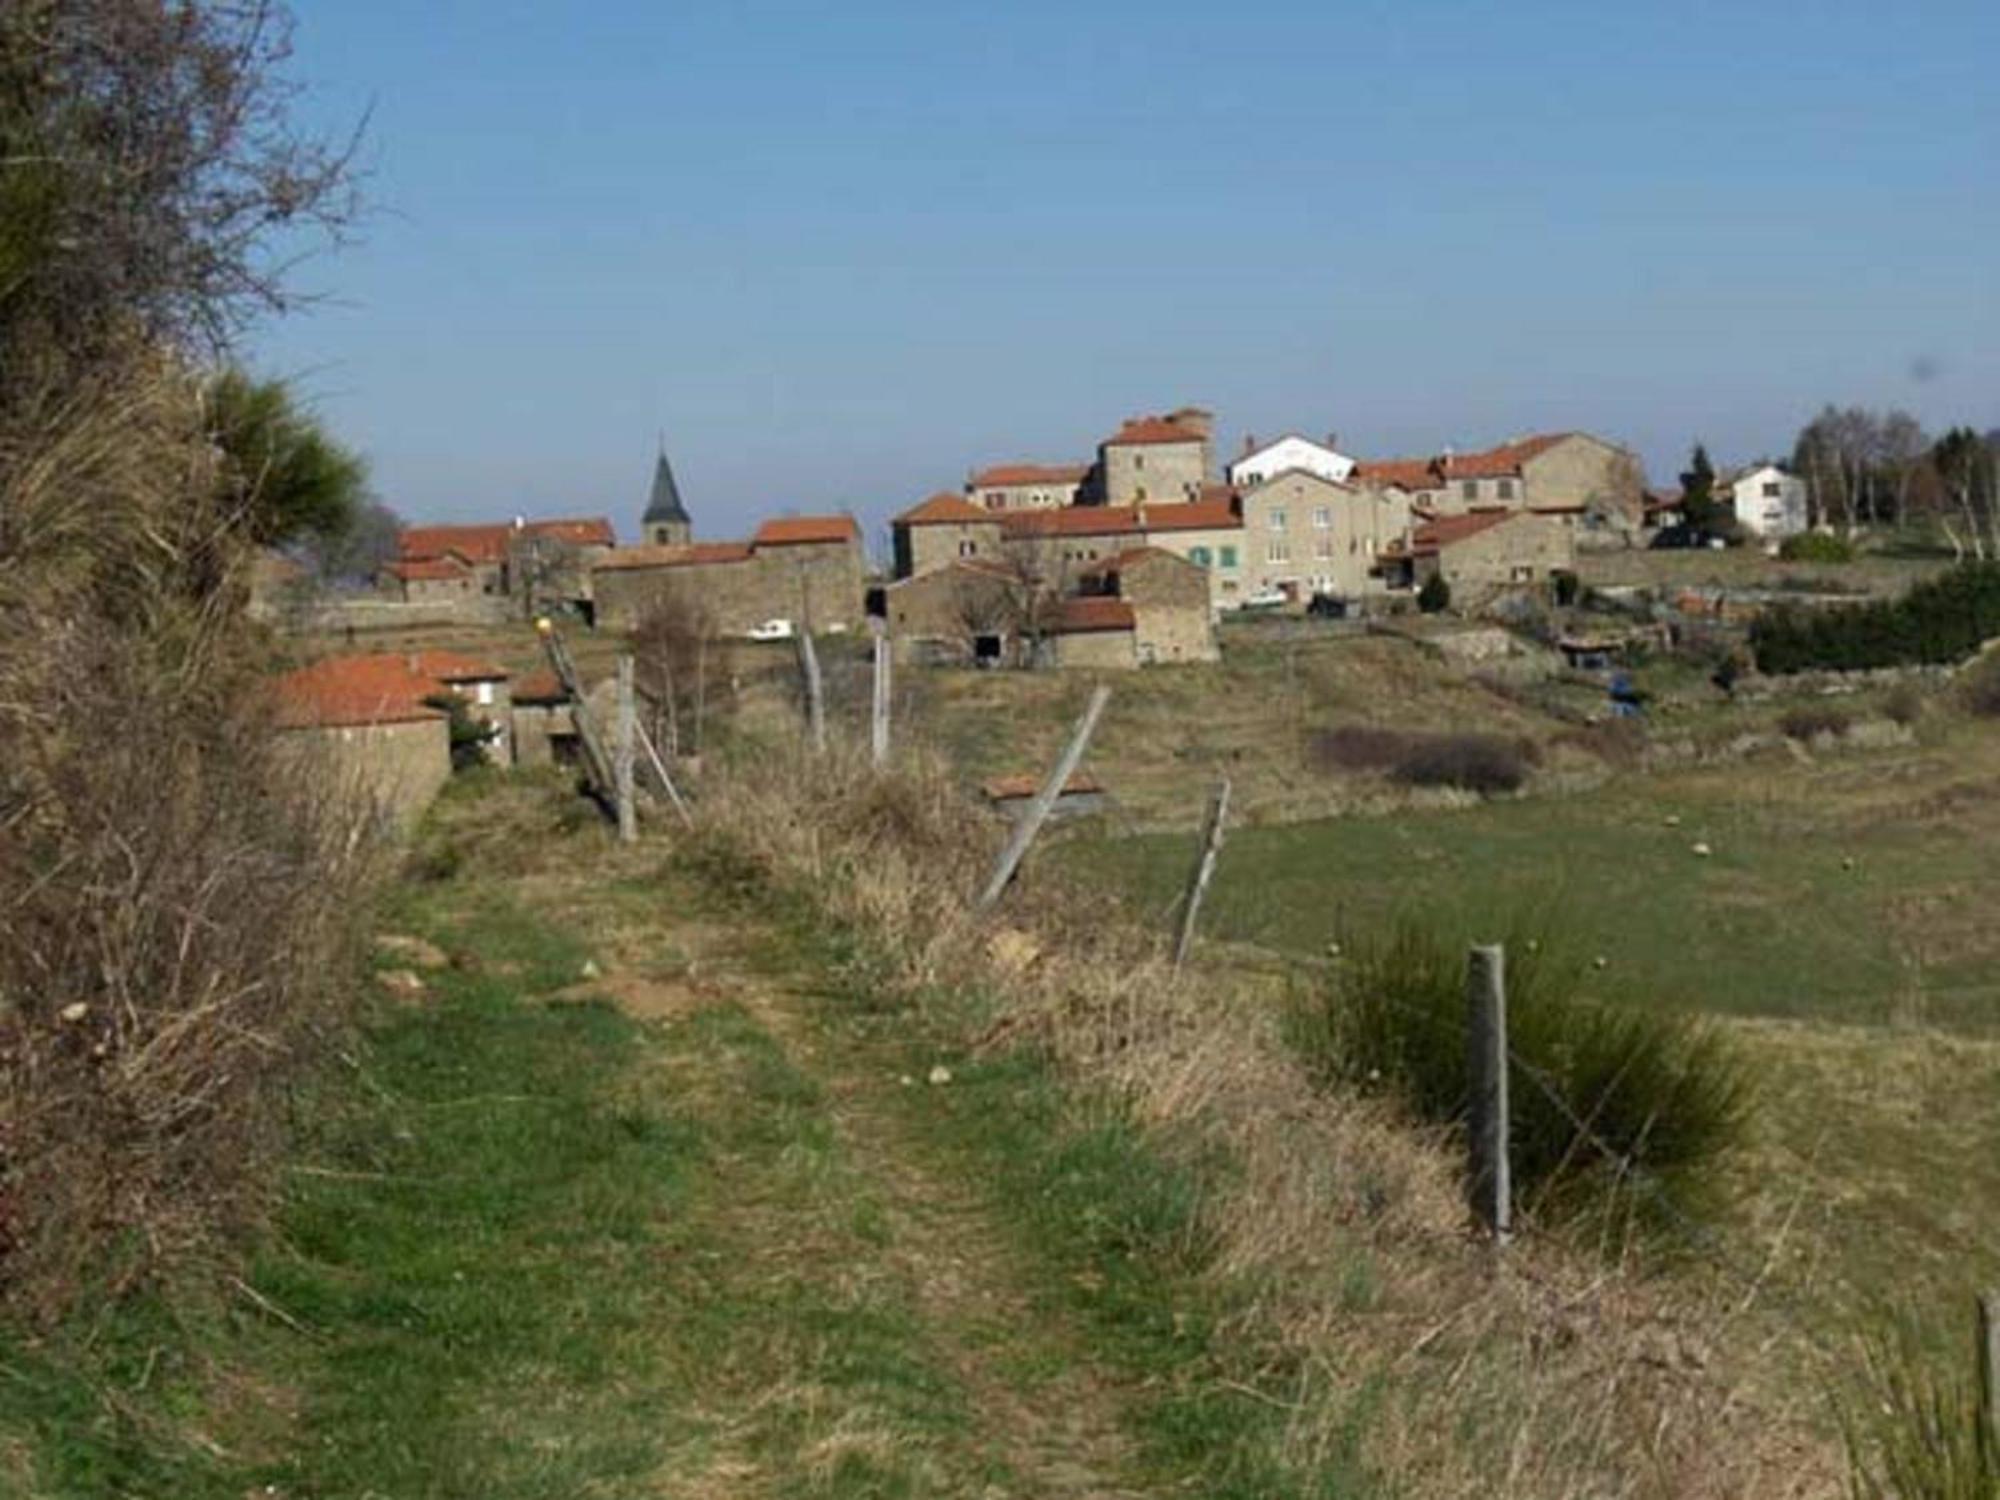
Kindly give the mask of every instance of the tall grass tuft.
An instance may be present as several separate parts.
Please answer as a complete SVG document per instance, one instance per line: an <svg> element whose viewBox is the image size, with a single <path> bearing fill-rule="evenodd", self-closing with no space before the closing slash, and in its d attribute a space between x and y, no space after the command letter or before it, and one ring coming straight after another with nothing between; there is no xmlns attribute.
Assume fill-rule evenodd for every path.
<svg viewBox="0 0 2000 1500"><path fill-rule="evenodd" d="M1521 936L1508 944L1507 990L1513 1178L1524 1208L1562 1219L1634 1202L1643 1210L1656 1190L1688 1204L1712 1197L1720 1161L1743 1140L1754 1097L1746 1063L1715 1027L1682 1013L1607 1002L1584 994L1585 966L1551 952L1546 943ZM1353 950L1327 978L1296 999L1288 1027L1292 1043L1321 1085L1389 1089L1420 1117L1448 1124L1462 1123L1468 1108L1464 947L1408 921Z"/></svg>
<svg viewBox="0 0 2000 1500"><path fill-rule="evenodd" d="M1906 1312L1886 1312L1858 1339L1858 1387L1841 1402L1842 1426L1850 1462L1852 1491L1857 1500L1993 1500L2000 1495L2000 1439L1982 1435L1985 1419L1973 1360L1960 1355L1940 1354L1914 1318ZM1948 1347L1970 1353L1970 1343L1954 1341Z"/></svg>

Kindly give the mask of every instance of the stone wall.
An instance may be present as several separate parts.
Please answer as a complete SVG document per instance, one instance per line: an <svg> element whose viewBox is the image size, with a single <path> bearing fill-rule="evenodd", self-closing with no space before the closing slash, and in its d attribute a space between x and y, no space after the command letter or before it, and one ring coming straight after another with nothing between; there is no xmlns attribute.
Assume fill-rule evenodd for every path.
<svg viewBox="0 0 2000 1500"><path fill-rule="evenodd" d="M1643 470L1630 452L1586 434L1572 434L1522 465L1527 487L1527 503L1538 508L1577 507L1612 519L1621 526L1636 528L1643 523Z"/></svg>
<svg viewBox="0 0 2000 1500"><path fill-rule="evenodd" d="M284 749L297 757L305 774L336 793L369 802L393 823L407 828L428 806L451 776L448 723L443 716L374 726L293 729L284 733Z"/></svg>
<svg viewBox="0 0 2000 1500"><path fill-rule="evenodd" d="M973 523L944 522L900 525L896 527L896 570L899 577L909 577L925 573L953 562L973 558L994 559L1002 554L1001 527L996 521Z"/></svg>
<svg viewBox="0 0 2000 1500"><path fill-rule="evenodd" d="M1213 617L1204 599L1196 605L1157 603L1134 603L1135 628L1133 633L1136 661L1141 664L1184 662L1211 662L1219 659Z"/></svg>
<svg viewBox="0 0 2000 1500"><path fill-rule="evenodd" d="M1575 516L1521 513L1446 547L1438 554L1438 565L1454 593L1454 602L1463 608L1470 600L1459 597L1460 591L1512 585L1546 585L1554 571L1572 569L1575 563Z"/></svg>
<svg viewBox="0 0 2000 1500"><path fill-rule="evenodd" d="M816 627L859 625L864 615L864 573L859 542L778 545L759 549L747 557L716 561L666 563L656 566L605 566L595 570L594 586L598 626L615 630L629 630L654 600L678 592L711 615L720 634L740 637L771 618L799 622L809 614Z"/></svg>
<svg viewBox="0 0 2000 1500"><path fill-rule="evenodd" d="M1123 670L1135 668L1139 662L1135 631L1131 629L1068 632L1048 638L1047 647L1052 666L1062 669Z"/></svg>
<svg viewBox="0 0 2000 1500"><path fill-rule="evenodd" d="M1196 438L1183 443L1106 444L1102 450L1103 502L1114 506L1150 502L1176 502L1198 500L1207 476L1206 444Z"/></svg>
<svg viewBox="0 0 2000 1500"><path fill-rule="evenodd" d="M1405 494L1339 484L1316 475L1293 471L1272 478L1242 494L1245 594L1282 587L1302 602L1318 592L1351 599L1384 592L1384 581L1371 575L1381 549L1405 533L1411 516Z"/></svg>

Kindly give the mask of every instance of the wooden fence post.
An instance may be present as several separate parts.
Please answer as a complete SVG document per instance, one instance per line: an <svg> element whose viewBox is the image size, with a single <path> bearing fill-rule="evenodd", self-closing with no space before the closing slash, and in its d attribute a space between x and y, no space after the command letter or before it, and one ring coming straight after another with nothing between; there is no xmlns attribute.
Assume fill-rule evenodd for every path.
<svg viewBox="0 0 2000 1500"><path fill-rule="evenodd" d="M1173 961L1174 972L1179 973L1191 951L1199 911L1212 876L1223 839L1232 782L1225 776L1212 791L1196 859L1184 897Z"/></svg>
<svg viewBox="0 0 2000 1500"><path fill-rule="evenodd" d="M1000 855L976 903L976 910L988 910L1000 897L1080 760L1111 691L1108 686L1099 685L1095 689L1067 744L1044 783L1025 810Z"/></svg>
<svg viewBox="0 0 2000 1500"><path fill-rule="evenodd" d="M614 743L614 778L617 812L618 837L621 843L633 843L638 839L635 770L636 713L634 660L630 653L620 654L617 663L617 689Z"/></svg>
<svg viewBox="0 0 2000 1500"><path fill-rule="evenodd" d="M873 765L879 770L887 763L890 744L891 679L892 667L890 644L886 631L878 628L873 641L873 689L871 727L871 752Z"/></svg>
<svg viewBox="0 0 2000 1500"><path fill-rule="evenodd" d="M684 826L693 827L693 821L690 810L672 778L664 760L643 724L637 724L637 738L664 793L678 814Z"/></svg>
<svg viewBox="0 0 2000 1500"><path fill-rule="evenodd" d="M2000 1288L1992 1288L1978 1296L1977 1324L1980 1438L1980 1450L1984 1457L1985 1478L2000 1481Z"/></svg>
<svg viewBox="0 0 2000 1500"><path fill-rule="evenodd" d="M809 621L802 623L796 639L806 701L809 739L814 753L823 753L825 746L825 731L822 681Z"/></svg>
<svg viewBox="0 0 2000 1500"><path fill-rule="evenodd" d="M1511 1231L1511 1201L1506 1011L1503 947L1483 944L1470 949L1467 971L1467 1053L1470 1106L1468 1124L1470 1161L1469 1192L1473 1211L1489 1229L1496 1245L1506 1246Z"/></svg>

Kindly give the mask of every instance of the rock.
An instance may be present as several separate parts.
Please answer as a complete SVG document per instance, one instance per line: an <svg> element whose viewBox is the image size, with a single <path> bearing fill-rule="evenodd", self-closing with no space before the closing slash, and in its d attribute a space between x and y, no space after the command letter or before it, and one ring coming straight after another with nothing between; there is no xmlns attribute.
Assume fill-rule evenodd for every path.
<svg viewBox="0 0 2000 1500"><path fill-rule="evenodd" d="M88 1005L83 1002L74 1002L60 1009L59 1017L63 1022L73 1024L80 1022L88 1015Z"/></svg>
<svg viewBox="0 0 2000 1500"><path fill-rule="evenodd" d="M1593 959L1593 967L1598 970L1605 970L1608 966L1608 958L1600 954Z"/></svg>
<svg viewBox="0 0 2000 1500"><path fill-rule="evenodd" d="M917 1080L911 1075L905 1074L899 1076L899 1084L903 1087L913 1087Z"/></svg>
<svg viewBox="0 0 2000 1500"><path fill-rule="evenodd" d="M600 966L593 960L586 960L582 965L580 971L580 977L585 980L593 980L601 978L603 972Z"/></svg>
<svg viewBox="0 0 2000 1500"><path fill-rule="evenodd" d="M1665 826L1672 828L1680 826L1681 820L1679 814L1669 814L1663 819Z"/></svg>
<svg viewBox="0 0 2000 1500"><path fill-rule="evenodd" d="M942 1086L950 1083L953 1076L949 1068L940 1064L932 1066L928 1075L928 1082L933 1086Z"/></svg>
<svg viewBox="0 0 2000 1500"><path fill-rule="evenodd" d="M1708 842L1698 841L1691 845L1691 853L1700 858L1706 858L1711 856L1712 850Z"/></svg>
<svg viewBox="0 0 2000 1500"><path fill-rule="evenodd" d="M419 969L434 969L447 966L451 960L443 950L425 939L413 935L387 933L377 935L373 944L379 953L399 959L407 966Z"/></svg>
<svg viewBox="0 0 2000 1500"><path fill-rule="evenodd" d="M1842 857L1841 864L1841 868L1845 871L1853 871L1856 867L1856 861L1852 856Z"/></svg>
<svg viewBox="0 0 2000 1500"><path fill-rule="evenodd" d="M413 998L423 995L427 988L423 980L415 971L408 969L384 970L376 975L376 982L388 993L399 998Z"/></svg>

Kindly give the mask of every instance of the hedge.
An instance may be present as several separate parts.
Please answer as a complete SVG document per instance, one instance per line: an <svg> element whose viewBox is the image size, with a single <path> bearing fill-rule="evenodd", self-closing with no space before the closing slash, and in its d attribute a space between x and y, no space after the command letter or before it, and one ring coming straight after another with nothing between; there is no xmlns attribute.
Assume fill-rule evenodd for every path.
<svg viewBox="0 0 2000 1500"><path fill-rule="evenodd" d="M1955 663L1974 654L1985 640L2000 635L2000 562L1967 562L1916 586L1900 599L1821 609L1779 606L1753 622L1749 642L1759 670L1769 674L1786 674L1809 670L1860 670L1902 665Z"/></svg>

